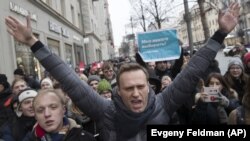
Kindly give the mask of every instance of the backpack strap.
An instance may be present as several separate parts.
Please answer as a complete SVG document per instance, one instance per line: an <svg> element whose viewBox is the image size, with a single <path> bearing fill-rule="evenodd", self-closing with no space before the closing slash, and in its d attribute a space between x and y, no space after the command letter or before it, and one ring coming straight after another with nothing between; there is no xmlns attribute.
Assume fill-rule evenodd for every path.
<svg viewBox="0 0 250 141"><path fill-rule="evenodd" d="M241 125L244 124L245 124L245 111L243 106L240 106L236 108L237 112L236 111L237 120L237 124Z"/></svg>

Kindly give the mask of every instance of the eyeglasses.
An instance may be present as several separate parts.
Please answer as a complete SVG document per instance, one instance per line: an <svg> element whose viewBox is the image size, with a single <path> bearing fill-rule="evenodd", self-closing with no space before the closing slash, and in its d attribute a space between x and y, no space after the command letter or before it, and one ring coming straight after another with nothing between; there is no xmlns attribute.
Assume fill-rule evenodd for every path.
<svg viewBox="0 0 250 141"><path fill-rule="evenodd" d="M108 73L112 73L114 71L112 70L104 70L103 73L107 74Z"/></svg>

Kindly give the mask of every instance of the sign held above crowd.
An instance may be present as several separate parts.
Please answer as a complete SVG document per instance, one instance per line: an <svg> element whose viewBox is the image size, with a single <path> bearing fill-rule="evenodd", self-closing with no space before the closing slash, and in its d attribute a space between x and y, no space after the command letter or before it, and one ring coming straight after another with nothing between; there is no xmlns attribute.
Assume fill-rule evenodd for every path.
<svg viewBox="0 0 250 141"><path fill-rule="evenodd" d="M179 44L176 31L175 29L167 29L163 30L159 30L150 32L137 33L137 34L139 53L142 58L145 62L157 61L170 60L178 59L180 55L181 50Z"/></svg>

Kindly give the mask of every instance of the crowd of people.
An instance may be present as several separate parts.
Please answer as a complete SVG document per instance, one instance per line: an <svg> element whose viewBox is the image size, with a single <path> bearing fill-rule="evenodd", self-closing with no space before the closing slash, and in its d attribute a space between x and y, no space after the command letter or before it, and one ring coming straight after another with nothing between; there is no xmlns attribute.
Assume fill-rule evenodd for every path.
<svg viewBox="0 0 250 141"><path fill-rule="evenodd" d="M148 124L219 124L223 125L232 124L249 124L250 98L249 81L250 59L250 53L242 54L241 57L233 57L228 64L228 69L224 76L222 75L215 57L228 33L232 31L237 24L240 8L238 3L232 3L229 7L227 11L221 12L218 19L219 29L208 41L206 45L194 54L191 55L186 52L182 51L179 59L170 61L144 62L137 53L134 60L130 60L127 57L124 62L104 61L100 69L81 72L78 68L74 70L68 67L59 57L54 54L42 43L33 35L29 15L27 18L27 25L10 16L5 18L8 31L16 40L30 47L35 56L50 75L39 81L26 77L24 71L19 68L14 71L15 78L11 86L5 74L0 74L0 140L7 141L32 141L37 140L42 141L99 140L112 141L116 140L123 141L135 141L146 140L147 135L146 128ZM209 94L205 92L205 87L210 87L218 89L218 99L215 101L207 101Z"/></svg>

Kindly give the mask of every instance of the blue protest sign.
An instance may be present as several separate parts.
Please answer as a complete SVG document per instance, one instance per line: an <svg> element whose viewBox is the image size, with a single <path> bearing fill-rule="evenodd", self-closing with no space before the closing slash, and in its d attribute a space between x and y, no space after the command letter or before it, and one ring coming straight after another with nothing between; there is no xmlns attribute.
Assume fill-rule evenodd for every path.
<svg viewBox="0 0 250 141"><path fill-rule="evenodd" d="M180 55L180 51L181 52L177 36L176 30L174 29L168 30L170 29L166 30L160 30L151 32L137 33L137 37L139 52L140 55L145 62L157 61L170 60L178 59Z"/></svg>

